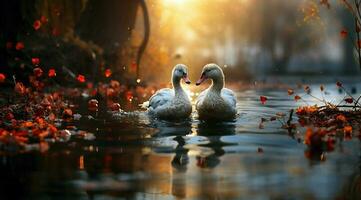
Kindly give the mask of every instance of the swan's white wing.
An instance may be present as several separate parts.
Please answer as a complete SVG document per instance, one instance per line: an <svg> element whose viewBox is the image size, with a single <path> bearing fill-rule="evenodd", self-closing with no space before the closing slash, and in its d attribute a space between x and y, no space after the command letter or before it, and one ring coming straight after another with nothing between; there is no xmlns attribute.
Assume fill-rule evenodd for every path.
<svg viewBox="0 0 361 200"><path fill-rule="evenodd" d="M235 93L231 90L226 88L223 88L221 92L221 95L226 102L234 108L236 107L236 102L237 102Z"/></svg>
<svg viewBox="0 0 361 200"><path fill-rule="evenodd" d="M149 107L154 109L158 107L166 104L172 100L174 96L174 91L171 89L167 88L163 88L163 89L157 91L149 100Z"/></svg>

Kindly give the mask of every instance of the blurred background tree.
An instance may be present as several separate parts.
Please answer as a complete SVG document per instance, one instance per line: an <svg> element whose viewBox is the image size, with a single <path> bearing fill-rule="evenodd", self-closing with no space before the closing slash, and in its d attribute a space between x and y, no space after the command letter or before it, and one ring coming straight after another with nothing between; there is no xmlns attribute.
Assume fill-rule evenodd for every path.
<svg viewBox="0 0 361 200"><path fill-rule="evenodd" d="M127 64L121 59L120 52L126 48L127 41L130 39L134 26L138 8L141 8L144 13L144 19L148 17L144 1L140 0L122 0L124 1L110 0L101 1L95 0L6 0L1 2L1 45L1 67L11 66L9 73L14 73L20 69L24 70L32 68L30 61L32 57L40 57L42 68L46 69L51 66L56 68L58 72L64 71L64 67L74 73L86 74L90 78L94 80L98 79L105 69L109 68L115 71L121 67L115 67ZM127 77L128 72L120 69L114 76L119 79ZM15 44L19 42L23 43L25 47L22 51L15 51ZM141 44L144 52L147 39ZM134 61L137 61L138 54L135 54ZM149 32L143 36L149 38ZM129 78L134 78L134 75L129 75Z"/></svg>

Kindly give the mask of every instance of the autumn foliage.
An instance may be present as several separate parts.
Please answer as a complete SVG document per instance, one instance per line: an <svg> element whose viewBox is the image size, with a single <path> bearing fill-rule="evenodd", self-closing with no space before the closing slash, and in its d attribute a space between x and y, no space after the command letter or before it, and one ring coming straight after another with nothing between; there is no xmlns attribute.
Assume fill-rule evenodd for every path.
<svg viewBox="0 0 361 200"><path fill-rule="evenodd" d="M319 102L322 106L316 105L309 105L302 95L296 94L293 89L288 89L286 93L290 96L294 95L295 102L302 100L307 105L300 106L295 109L292 109L289 114L277 113L273 116L269 118L261 118L259 128L264 128L264 123L277 120L281 123L282 128L286 129L291 136L295 137L300 130L304 130L303 141L309 148L305 152L305 157L312 159L325 160L324 152L333 151L337 141L349 140L355 137L361 138L361 106L359 101L361 97L355 98L346 90L341 82L336 82L336 86L348 95L337 104L329 102L324 98L325 88L322 84L320 87L322 97L318 97L313 95L309 86L304 86L303 89L305 94ZM294 111L298 118L296 123L294 122L293 115ZM297 140L302 142L302 136L298 136Z"/></svg>

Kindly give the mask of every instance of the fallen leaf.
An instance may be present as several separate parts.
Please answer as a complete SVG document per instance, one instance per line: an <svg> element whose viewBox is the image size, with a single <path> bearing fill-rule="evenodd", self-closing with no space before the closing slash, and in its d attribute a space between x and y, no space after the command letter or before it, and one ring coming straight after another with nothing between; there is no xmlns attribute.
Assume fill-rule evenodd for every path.
<svg viewBox="0 0 361 200"><path fill-rule="evenodd" d="M26 93L26 87L22 84L24 83L18 82L15 84L15 88L14 88L17 93L22 95Z"/></svg>
<svg viewBox="0 0 361 200"><path fill-rule="evenodd" d="M40 18L40 22L44 24L46 24L48 22L48 18L44 17L46 16L41 16Z"/></svg>
<svg viewBox="0 0 361 200"><path fill-rule="evenodd" d="M80 74L77 76L77 80L81 83L84 83L85 81L85 76Z"/></svg>
<svg viewBox="0 0 361 200"><path fill-rule="evenodd" d="M342 83L338 81L336 83L337 87L342 87Z"/></svg>
<svg viewBox="0 0 361 200"><path fill-rule="evenodd" d="M2 73L0 73L0 83L1 83L5 82L6 76Z"/></svg>
<svg viewBox="0 0 361 200"><path fill-rule="evenodd" d="M324 91L324 86L322 85L320 85L320 90L323 91Z"/></svg>
<svg viewBox="0 0 361 200"><path fill-rule="evenodd" d="M49 77L55 77L56 76L56 72L55 69L49 69L48 74Z"/></svg>
<svg viewBox="0 0 361 200"><path fill-rule="evenodd" d="M288 89L288 95L290 95L290 96L294 94L294 90L292 89Z"/></svg>
<svg viewBox="0 0 361 200"><path fill-rule="evenodd" d="M88 109L91 111L97 111L98 109L98 101L96 99L92 99L88 101Z"/></svg>
<svg viewBox="0 0 361 200"><path fill-rule="evenodd" d="M349 97L347 98L345 98L344 101L349 104L353 103L353 98Z"/></svg>
<svg viewBox="0 0 361 200"><path fill-rule="evenodd" d="M297 101L301 99L301 98L299 95L295 95L294 99L296 100L294 101Z"/></svg>
<svg viewBox="0 0 361 200"><path fill-rule="evenodd" d="M105 77L107 77L107 78L111 76L112 75L112 71L110 69L106 69L105 72Z"/></svg>
<svg viewBox="0 0 361 200"><path fill-rule="evenodd" d="M40 63L40 59L36 57L35 57L31 59L33 65L34 65L38 66Z"/></svg>
<svg viewBox="0 0 361 200"><path fill-rule="evenodd" d="M309 86L306 85L304 88L304 91L308 94L310 94L311 90Z"/></svg>
<svg viewBox="0 0 361 200"><path fill-rule="evenodd" d="M34 75L37 77L41 77L43 73L43 70L41 68L37 67L38 68L34 68L33 71Z"/></svg>
<svg viewBox="0 0 361 200"><path fill-rule="evenodd" d="M260 100L263 105L265 104L268 99L266 96L260 96Z"/></svg>
<svg viewBox="0 0 361 200"><path fill-rule="evenodd" d="M41 25L42 25L40 20L35 20L33 24L33 28L37 31L39 28L40 30Z"/></svg>
<svg viewBox="0 0 361 200"><path fill-rule="evenodd" d="M346 122L347 121L346 117L342 114L340 114L336 116L336 120L343 122Z"/></svg>
<svg viewBox="0 0 361 200"><path fill-rule="evenodd" d="M353 129L351 128L353 127L348 125L344 127L343 130L344 134L351 134Z"/></svg>
<svg viewBox="0 0 361 200"><path fill-rule="evenodd" d="M119 103L113 103L112 105L111 103L110 109L113 111L120 111L121 109L121 107Z"/></svg>
<svg viewBox="0 0 361 200"><path fill-rule="evenodd" d="M340 32L341 39L342 37L343 39L347 37L348 33L346 29L342 29Z"/></svg>
<svg viewBox="0 0 361 200"><path fill-rule="evenodd" d="M17 42L15 48L17 50L21 50L25 48L24 43L22 42Z"/></svg>

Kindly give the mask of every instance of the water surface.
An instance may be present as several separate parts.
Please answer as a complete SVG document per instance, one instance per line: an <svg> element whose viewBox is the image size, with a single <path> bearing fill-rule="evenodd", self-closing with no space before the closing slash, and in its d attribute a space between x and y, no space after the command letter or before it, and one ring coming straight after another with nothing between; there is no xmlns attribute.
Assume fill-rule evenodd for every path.
<svg viewBox="0 0 361 200"><path fill-rule="evenodd" d="M357 138L337 144L336 151L327 153L325 161L307 159L304 154L307 147L285 131L277 121L265 124L264 130L259 128L260 117L272 117L278 112L287 113L290 109L302 104L302 102L295 103L284 89L254 89L237 92L239 117L233 122L221 123L206 123L198 121L195 117L186 121L168 122L151 119L142 111L131 109L125 114L100 113L92 119L87 118L87 111L82 112L83 118L75 124L78 128L93 132L97 139L88 141L74 139L67 143L53 144L48 152L1 156L0 169L1 197L20 197L26 199L113 199L117 198L132 199L300 199L335 199L339 197L349 197L353 199L360 191L359 186L361 181L360 174L360 143ZM324 98L338 100L345 95L338 92L334 85L326 85L327 93ZM261 94L269 98L265 106L260 104L259 98ZM322 96L318 91L318 85L313 85L312 94ZM309 97L303 96L311 104L316 102ZM298 135L304 134L301 129Z"/></svg>

